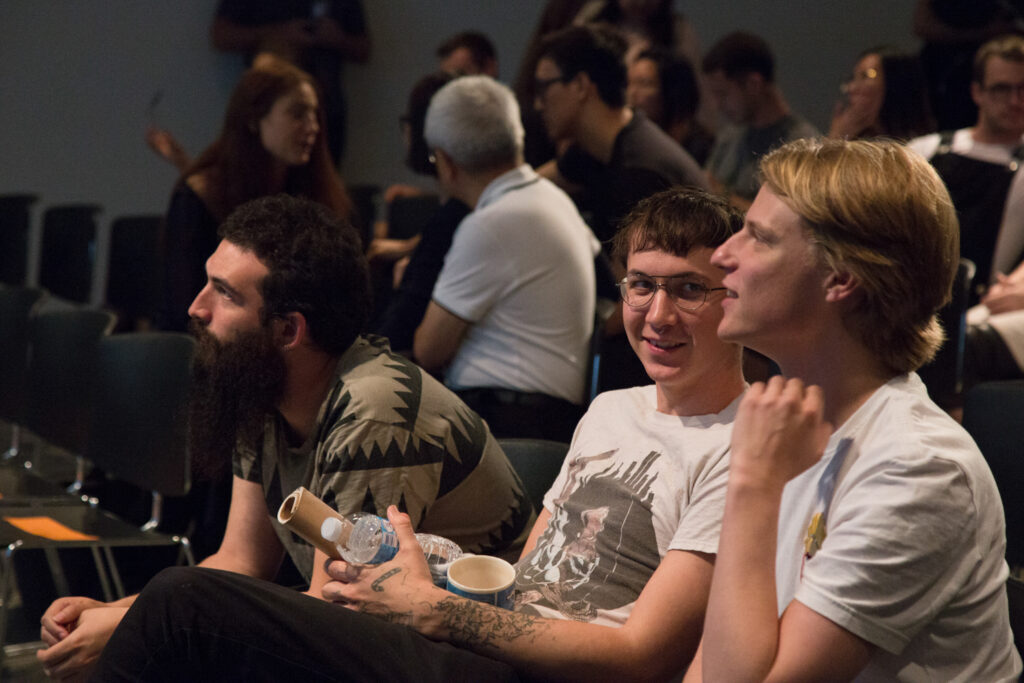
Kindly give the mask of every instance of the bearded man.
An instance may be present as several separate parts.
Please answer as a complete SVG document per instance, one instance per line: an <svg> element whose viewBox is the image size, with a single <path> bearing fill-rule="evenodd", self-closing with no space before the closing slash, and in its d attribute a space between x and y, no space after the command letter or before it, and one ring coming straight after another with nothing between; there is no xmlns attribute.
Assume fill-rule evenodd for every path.
<svg viewBox="0 0 1024 683"><path fill-rule="evenodd" d="M238 208L220 228L221 243L206 263L207 283L188 310L199 341L194 367L195 395L191 409L190 442L196 462L207 469L231 461L233 466L232 497L226 530L219 550L200 565L273 580L286 551L309 584L308 594L321 599L326 557L275 521L282 500L298 486L304 486L342 514L364 510L383 515L390 504L409 512L418 530L445 536L472 553L498 552L515 543L533 513L520 481L483 420L438 382L409 361L390 352L386 339L359 336L369 309L367 267L357 234L313 202L280 195L252 201ZM135 596L110 604L82 597L58 598L43 616L41 636L48 646L38 654L51 677L86 676Z"/></svg>

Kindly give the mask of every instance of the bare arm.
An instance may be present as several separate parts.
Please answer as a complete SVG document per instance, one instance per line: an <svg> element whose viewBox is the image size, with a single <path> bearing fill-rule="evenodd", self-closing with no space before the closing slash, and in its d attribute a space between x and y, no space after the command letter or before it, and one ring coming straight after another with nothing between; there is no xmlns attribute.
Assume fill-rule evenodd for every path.
<svg viewBox="0 0 1024 683"><path fill-rule="evenodd" d="M413 350L416 362L429 372L436 373L442 370L454 357L463 339L471 324L446 310L432 300L428 306L423 318L414 335Z"/></svg>
<svg viewBox="0 0 1024 683"><path fill-rule="evenodd" d="M545 508L542 508L528 537L525 543L520 556L520 560L528 554L535 548L537 543L547 526L551 516L551 512Z"/></svg>
<svg viewBox="0 0 1024 683"><path fill-rule="evenodd" d="M719 552L711 589L699 666L706 681L767 680L791 681L852 679L868 661L873 646L795 601L778 618L775 573L776 539L782 490L787 482L820 458L831 428L822 418L823 400L817 387L804 388L802 382L775 377L767 384L754 384L742 401L733 432L730 472Z"/></svg>
<svg viewBox="0 0 1024 683"><path fill-rule="evenodd" d="M335 580L324 587L325 598L345 602L349 607L392 621L406 623L429 638L441 640L520 666L541 677L588 681L596 679L663 680L685 668L698 643L712 567L711 556L683 551L669 551L641 593L627 622L618 628L558 619L547 619L504 610L457 597L433 586L421 550L416 544L408 518L392 507L388 514L399 535L401 548L394 561L356 571L342 562L333 562L327 570Z"/></svg>
<svg viewBox="0 0 1024 683"><path fill-rule="evenodd" d="M233 478L231 503L224 537L218 551L204 560L198 566L225 570L272 581L284 556L284 550L273 528L267 509L263 490L259 484L236 477Z"/></svg>
<svg viewBox="0 0 1024 683"><path fill-rule="evenodd" d="M57 678L84 677L89 673L113 632L137 596L133 595L112 603L105 603L82 597L59 598L47 609L41 620L41 638L48 647L37 651L37 657L50 676ZM262 490L258 484L234 477L231 504L225 535L219 551L201 562L200 566L222 569L272 580L283 556L283 550L270 523Z"/></svg>

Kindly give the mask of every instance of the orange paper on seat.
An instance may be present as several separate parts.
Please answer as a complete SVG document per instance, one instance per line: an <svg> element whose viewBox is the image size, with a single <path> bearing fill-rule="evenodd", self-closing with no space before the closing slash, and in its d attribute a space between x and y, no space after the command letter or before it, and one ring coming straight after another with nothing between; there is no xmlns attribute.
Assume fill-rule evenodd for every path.
<svg viewBox="0 0 1024 683"><path fill-rule="evenodd" d="M4 521L30 534L52 540L63 541L85 541L98 540L97 536L81 533L62 524L53 518L44 516L26 517L10 517L4 516Z"/></svg>

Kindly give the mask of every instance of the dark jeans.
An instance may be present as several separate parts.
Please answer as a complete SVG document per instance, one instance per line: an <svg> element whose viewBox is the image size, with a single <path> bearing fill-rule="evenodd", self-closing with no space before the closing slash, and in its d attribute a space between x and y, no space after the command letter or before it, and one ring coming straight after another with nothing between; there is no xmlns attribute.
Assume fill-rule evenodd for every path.
<svg viewBox="0 0 1024 683"><path fill-rule="evenodd" d="M327 603L264 581L227 572L197 568L172 568L158 574L137 599L106 646L92 679L106 683L117 681L263 681L307 683L333 681L518 681L512 667L444 643L433 642L408 628Z"/></svg>
<svg viewBox="0 0 1024 683"><path fill-rule="evenodd" d="M492 434L497 438L530 438L551 440L569 443L580 419L585 411L583 407L545 394L524 392L495 388L458 389L455 393L487 422Z"/></svg>

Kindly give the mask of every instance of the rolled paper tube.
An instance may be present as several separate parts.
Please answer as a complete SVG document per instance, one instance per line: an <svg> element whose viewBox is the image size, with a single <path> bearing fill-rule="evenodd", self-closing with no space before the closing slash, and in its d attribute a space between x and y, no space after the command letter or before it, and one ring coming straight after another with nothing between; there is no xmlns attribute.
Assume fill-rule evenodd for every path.
<svg viewBox="0 0 1024 683"><path fill-rule="evenodd" d="M342 559L335 545L321 537L321 525L327 517L343 518L340 514L304 487L299 487L284 500L279 510L277 518L282 525L325 553L331 559Z"/></svg>

